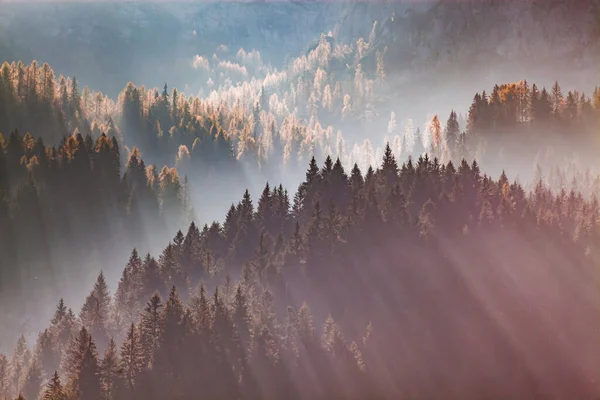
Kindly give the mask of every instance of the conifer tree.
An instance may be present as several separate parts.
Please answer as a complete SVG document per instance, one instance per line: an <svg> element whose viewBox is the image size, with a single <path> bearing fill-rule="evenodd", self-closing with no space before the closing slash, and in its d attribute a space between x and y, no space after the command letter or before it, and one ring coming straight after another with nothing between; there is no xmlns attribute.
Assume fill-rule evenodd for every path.
<svg viewBox="0 0 600 400"><path fill-rule="evenodd" d="M144 352L138 331L134 324L132 323L127 333L127 335L121 347L121 364L124 378L128 389L131 394L133 392L140 375L143 370L144 362Z"/></svg>
<svg viewBox="0 0 600 400"><path fill-rule="evenodd" d="M9 388L10 376L10 369L8 358L4 354L0 354L0 398L4 398L9 395L10 386Z"/></svg>
<svg viewBox="0 0 600 400"><path fill-rule="evenodd" d="M142 261L138 254L137 250L134 248L127 264L124 269L115 294L115 310L121 326L135 320L141 311L140 300L142 289L142 273L143 275Z"/></svg>
<svg viewBox="0 0 600 400"><path fill-rule="evenodd" d="M61 369L67 374L71 381L75 379L81 364L90 339L90 335L85 327L81 327L78 333L71 338L69 342L69 345L62 361Z"/></svg>
<svg viewBox="0 0 600 400"><path fill-rule="evenodd" d="M251 319L245 295L243 294L241 285L238 285L236 291L233 306L233 322L241 340L243 347L247 348L251 336Z"/></svg>
<svg viewBox="0 0 600 400"><path fill-rule="evenodd" d="M171 243L163 250L163 251L160 257L161 273L167 283L185 290L185 283L186 281L184 271L183 272L179 263L179 258L175 246Z"/></svg>
<svg viewBox="0 0 600 400"><path fill-rule="evenodd" d="M154 258L147 254L143 263L143 267L142 288L143 286L142 295L145 298L150 298L155 292L162 293L164 288L164 281L161 280L161 275L160 268L158 262Z"/></svg>
<svg viewBox="0 0 600 400"><path fill-rule="evenodd" d="M88 345L87 345L77 372L73 387L75 392L81 400L97 400L101 399L101 389L97 354L95 345L91 337L89 337Z"/></svg>
<svg viewBox="0 0 600 400"><path fill-rule="evenodd" d="M102 393L102 400L112 400L117 399L122 389L123 369L122 369L116 345L113 339L111 338L100 363L99 369L100 381Z"/></svg>
<svg viewBox="0 0 600 400"><path fill-rule="evenodd" d="M159 345L159 341L161 336L163 323L162 316L162 306L160 296L155 293L148 302L141 317L140 326L140 340L144 356L144 366L146 367L151 366L156 351Z"/></svg>
<svg viewBox="0 0 600 400"><path fill-rule="evenodd" d="M59 369L60 359L60 350L57 345L57 337L55 332L49 329L46 329L39 334L37 344L36 342L35 357L40 362L42 371L50 371Z"/></svg>
<svg viewBox="0 0 600 400"><path fill-rule="evenodd" d="M43 396L43 400L68 400L66 395L63 387L61 383L60 378L57 371L55 371L50 380L47 384Z"/></svg>
<svg viewBox="0 0 600 400"><path fill-rule="evenodd" d="M23 395L28 399L37 399L39 395L41 390L42 380L42 370L40 364L35 357L32 361L27 372L23 387Z"/></svg>
<svg viewBox="0 0 600 400"><path fill-rule="evenodd" d="M183 344L187 336L187 325L185 319L184 308L178 294L177 289L173 286L170 292L169 297L164 307L162 315L162 329L158 348L155 354L153 370L162 377L161 393L167 394L180 390L177 383L181 370L181 363L183 359Z"/></svg>
<svg viewBox="0 0 600 400"><path fill-rule="evenodd" d="M552 114L555 118L559 119L561 114L562 108L562 104L564 99L563 96L562 91L558 83L559 82L555 82L552 88L552 94L551 98L552 104Z"/></svg>
<svg viewBox="0 0 600 400"><path fill-rule="evenodd" d="M448 147L448 148L453 156L456 153L456 149L459 142L460 130L459 122L458 121L456 112L453 110L451 112L447 122L444 134Z"/></svg>
<svg viewBox="0 0 600 400"><path fill-rule="evenodd" d="M10 362L10 367L11 371L10 376L11 386L13 393L17 393L21 392L26 375L26 371L28 370L30 359L30 354L25 337L22 334L18 341L18 342Z"/></svg>
<svg viewBox="0 0 600 400"><path fill-rule="evenodd" d="M80 317L82 323L89 331L94 336L99 338L103 345L107 344L108 337L108 333L107 329L108 325L109 309L104 307L102 300L97 296L102 295L94 289L87 297L81 310Z"/></svg>
<svg viewBox="0 0 600 400"><path fill-rule="evenodd" d="M382 178L381 186L384 193L394 186L398 181L398 173L399 171L397 163L390 146L387 142L385 149L382 164L380 171Z"/></svg>

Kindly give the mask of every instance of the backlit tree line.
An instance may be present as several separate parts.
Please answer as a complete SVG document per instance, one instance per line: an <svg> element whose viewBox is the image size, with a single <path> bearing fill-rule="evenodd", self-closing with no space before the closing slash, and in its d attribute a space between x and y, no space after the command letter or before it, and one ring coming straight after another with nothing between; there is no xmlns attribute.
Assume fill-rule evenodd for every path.
<svg viewBox="0 0 600 400"><path fill-rule="evenodd" d="M597 345L594 301L587 295L595 290L594 275L599 261L600 207L596 196L583 196L580 192L552 191L541 181L529 192L503 174L497 180L481 172L477 162L443 163L426 155L399 165L388 145L379 168L362 171L356 165L347 173L340 161L327 158L320 168L313 157L304 180L293 196L280 186L267 185L255 204L247 190L239 203L232 205L224 220L200 227L192 223L186 233L179 231L158 256L142 255L134 248L112 295L101 272L78 315L60 300L49 327L40 333L33 348L21 337L12 355L0 357L0 395L8 398L45 399L284 398L437 398L450 395L459 398L501 397L506 398L589 398L600 393L595 381Z"/></svg>
<svg viewBox="0 0 600 400"><path fill-rule="evenodd" d="M0 296L3 316L2 333L11 330L12 315L17 320L28 307L36 308L36 300L65 289L65 277L77 280L85 276L86 271L80 265L92 265L101 258L108 262L113 248L124 241L145 248L154 245L164 230L174 229L191 220L193 211L189 200L187 179L179 176L174 168L165 167L160 170L153 165L146 166L137 149L133 149L126 164L121 165L120 147L116 138L102 134L96 139L78 134L66 137L56 146L46 146L41 138L35 138L28 133L23 136L16 131L6 138L0 134L0 269ZM38 296L26 298L25 293L34 289Z"/></svg>
<svg viewBox="0 0 600 400"><path fill-rule="evenodd" d="M283 167L290 172L302 167L312 155L323 161L327 155L339 159L347 170L356 163L364 170L381 162L384 151L374 139L366 138L364 143L348 143L341 130L356 126L356 121L344 124L342 108L357 119L360 113L353 102L373 103L377 97L371 92L371 100L364 97L386 78L373 66L368 72L361 67L359 53L369 50L369 41L343 47L328 36L324 36L309 53L292 61L285 71L270 71L263 79L255 78L233 85L221 84L204 98L189 96L175 88L147 88L129 83L115 101L98 92L92 92L86 87L80 92L76 78L56 77L48 64L3 63L0 76L0 102L7 107L0 107L0 131L6 135L17 128L22 132L29 132L53 145L76 130L84 136L90 134L95 140L103 133L110 137L115 136L122 149L138 147L151 164L177 166L181 173L190 175L195 183L215 180L218 171L229 176L231 180L244 184L243 170L270 179ZM424 129L415 129L411 120L405 121L400 134L393 114L387 129L393 152L398 159L415 158L426 152L444 161L481 156L480 148L487 145L485 139L515 138L524 147L540 134L558 133L573 140L572 146L593 142L599 117L600 93L597 87L591 97L574 90L564 93L557 81L549 90L522 81L498 85L488 94L484 91L476 94L464 120L458 111L446 116L434 116ZM260 62L260 56L251 56L242 51L238 62ZM338 68L346 64L354 69L341 73ZM126 163L128 151L123 151L122 160ZM316 112L305 111L313 103ZM329 103L337 101L335 108Z"/></svg>

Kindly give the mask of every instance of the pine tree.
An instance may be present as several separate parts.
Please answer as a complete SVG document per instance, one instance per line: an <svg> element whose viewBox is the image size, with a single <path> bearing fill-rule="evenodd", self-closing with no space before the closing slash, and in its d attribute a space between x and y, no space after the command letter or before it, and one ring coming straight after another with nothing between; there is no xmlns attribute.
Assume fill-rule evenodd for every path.
<svg viewBox="0 0 600 400"><path fill-rule="evenodd" d="M255 251L255 255L250 261L250 266L253 270L258 276L260 280L263 284L267 284L267 275L269 274L269 270L273 268L272 261L272 256L269 251L267 247L265 235L263 232L260 236L258 248Z"/></svg>
<svg viewBox="0 0 600 400"><path fill-rule="evenodd" d="M75 392L80 400L101 400L101 389L97 354L95 345L91 337L90 337L81 361L74 383Z"/></svg>
<svg viewBox="0 0 600 400"><path fill-rule="evenodd" d="M180 263L184 273L194 279L198 278L198 273L200 268L199 261L201 254L201 240L200 233L194 222L192 222L189 227L186 235L183 241L182 248L180 254Z"/></svg>
<svg viewBox="0 0 600 400"><path fill-rule="evenodd" d="M113 339L111 338L100 363L99 369L100 381L102 393L102 400L112 400L117 399L122 388L123 371L119 357L116 345Z"/></svg>
<svg viewBox="0 0 600 400"><path fill-rule="evenodd" d="M179 102L178 92L176 88L174 88L172 92L172 105L171 116L174 122L177 122L179 118L179 111L178 106L179 106L178 102ZM165 86L165 91L166 89L166 84Z"/></svg>
<svg viewBox="0 0 600 400"><path fill-rule="evenodd" d="M456 152L457 146L459 142L460 131L460 127L458 121L456 112L453 110L451 112L447 122L445 131L444 135L446 139L447 144L452 156L454 156Z"/></svg>
<svg viewBox="0 0 600 400"><path fill-rule="evenodd" d="M43 395L43 400L68 400L64 390L62 385L57 371L55 371L47 385Z"/></svg>
<svg viewBox="0 0 600 400"><path fill-rule="evenodd" d="M60 351L56 333L52 330L46 329L39 334L37 344L36 342L35 356L39 361L43 371L51 371L59 368L60 360Z"/></svg>
<svg viewBox="0 0 600 400"><path fill-rule="evenodd" d="M28 370L30 359L30 355L25 337L22 334L18 341L10 363L11 370L10 377L11 385L13 393L17 393L21 392L23 386L23 382L26 377L26 371Z"/></svg>
<svg viewBox="0 0 600 400"><path fill-rule="evenodd" d="M562 111L562 106L564 98L563 97L562 91L558 83L559 82L555 82L552 88L552 114L555 118L559 119Z"/></svg>
<svg viewBox="0 0 600 400"><path fill-rule="evenodd" d="M137 250L134 248L127 264L124 269L115 294L115 307L117 322L119 326L123 326L135 320L141 311L140 302L140 298L142 290L142 276L143 272L142 261L138 254Z"/></svg>
<svg viewBox="0 0 600 400"><path fill-rule="evenodd" d="M419 236L426 239L432 237L435 226L435 222L433 216L433 209L434 205L432 201L428 199L428 201L424 203L419 214L418 223L418 230Z"/></svg>
<svg viewBox="0 0 600 400"><path fill-rule="evenodd" d="M42 370L40 365L38 361L34 358L31 363L28 369L24 383L23 388L23 395L28 399L38 399L41 389L42 381Z"/></svg>
<svg viewBox="0 0 600 400"><path fill-rule="evenodd" d="M162 329L158 348L155 354L153 366L153 371L161 377L161 382L160 393L167 394L178 392L181 390L177 382L182 367L181 363L185 358L183 344L187 338L187 327L183 305L178 295L177 289L173 286L170 292L169 297L164 307L162 315Z"/></svg>
<svg viewBox="0 0 600 400"><path fill-rule="evenodd" d="M81 113L81 99L78 87L78 83L76 77L73 77L72 82L71 80L71 85L70 102L71 100L70 109L74 116L77 111L77 113Z"/></svg>
<svg viewBox="0 0 600 400"><path fill-rule="evenodd" d="M567 96L565 110L564 110L566 118L568 121L572 122L576 120L578 116L578 96L572 92L569 91Z"/></svg>
<svg viewBox="0 0 600 400"><path fill-rule="evenodd" d="M201 283L197 294L190 299L190 309L193 327L193 330L203 338L208 338L210 332L212 328L212 317L210 305L206 295L204 284Z"/></svg>
<svg viewBox="0 0 600 400"><path fill-rule="evenodd" d="M155 292L162 293L164 286L164 281L161 280L161 275L160 268L158 262L154 258L147 254L143 263L143 267L142 288L143 286L142 295L145 298L150 298Z"/></svg>
<svg viewBox="0 0 600 400"><path fill-rule="evenodd" d="M80 313L80 318L83 325L96 337L100 338L100 339L104 345L108 339L108 332L107 328L108 324L109 309L104 308L98 294L94 289L86 299Z"/></svg>
<svg viewBox="0 0 600 400"><path fill-rule="evenodd" d="M82 322L88 326L92 326L94 318L98 318L101 320L95 322L103 325L100 327L106 329L106 325L111 304L111 297L102 271L101 271L88 298L91 300L86 300L86 304L82 308L81 316ZM95 308L99 315L94 316Z"/></svg>
<svg viewBox="0 0 600 400"><path fill-rule="evenodd" d="M71 338L71 339L62 363L61 369L65 372L72 382L75 379L82 362L83 358L91 337L85 327L81 327L78 333Z"/></svg>
<svg viewBox="0 0 600 400"><path fill-rule="evenodd" d="M386 192L395 185L398 181L399 176L398 175L399 169L395 158L390 147L389 143L387 143L386 146L381 167L380 172L382 178L381 185L381 189Z"/></svg>
<svg viewBox="0 0 600 400"><path fill-rule="evenodd" d="M249 344L251 333L251 319L246 298L242 291L241 285L238 285L235 296L233 306L233 322L242 342L245 349Z"/></svg>
<svg viewBox="0 0 600 400"><path fill-rule="evenodd" d="M172 243L170 243L163 251L159 260L161 268L161 273L163 276L166 283L176 286L182 290L186 288L186 281L184 272L179 263L179 257L177 253L176 248Z"/></svg>
<svg viewBox="0 0 600 400"><path fill-rule="evenodd" d="M8 358L4 354L0 354L0 398L4 398L9 395L10 387L10 369Z"/></svg>
<svg viewBox="0 0 600 400"><path fill-rule="evenodd" d="M133 323L132 323L127 333L126 338L121 347L121 364L123 372L123 376L126 382L129 392L133 393L137 382L144 366L144 351L138 331Z"/></svg>
<svg viewBox="0 0 600 400"><path fill-rule="evenodd" d="M162 316L162 306L160 297L158 294L154 294L148 302L141 317L140 328L140 340L144 356L144 365L147 367L151 366L153 361L154 355L159 345L159 341L161 336L163 323Z"/></svg>
<svg viewBox="0 0 600 400"><path fill-rule="evenodd" d="M271 191L268 181L259 199L256 214L256 218L261 227L268 232L272 232L273 216L273 199L271 195Z"/></svg>

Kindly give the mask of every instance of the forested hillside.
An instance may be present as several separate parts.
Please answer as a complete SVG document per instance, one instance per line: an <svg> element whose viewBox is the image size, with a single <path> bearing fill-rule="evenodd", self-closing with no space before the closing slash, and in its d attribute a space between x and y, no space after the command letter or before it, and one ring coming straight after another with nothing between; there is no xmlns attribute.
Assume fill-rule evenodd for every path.
<svg viewBox="0 0 600 400"><path fill-rule="evenodd" d="M600 88L597 80L600 28L600 0L507 1L487 0L444 1L110 2L7 1L0 8L0 400L307 399L600 399L598 270L600 263Z"/></svg>
<svg viewBox="0 0 600 400"><path fill-rule="evenodd" d="M319 104L311 117L297 109L309 99L327 95L329 85L296 85L280 99L276 93L267 96L264 86L246 84L215 92L208 98L187 95L165 85L161 90L127 85L117 100L79 86L76 78L55 77L51 66L19 63L2 65L0 82L0 218L3 228L0 293L3 300L3 334L12 336L31 325L38 329L35 315L50 312L47 305L59 292L75 303L83 294L79 288L65 288L65 276L79 282L90 282L101 267L114 282L118 274L115 268L133 245L144 251L154 250L175 230L182 229L193 220L203 224L214 220L247 188L257 195L266 181L283 183L288 189L302 181L302 168L313 155L318 161L336 157L347 172L356 164L364 172L382 162L384 152L368 139L352 145L339 130L335 136L332 125L324 129L319 122L322 118L352 118L341 105ZM426 152L444 163L476 158L486 171L498 176L503 168L529 188L541 179L555 191L574 189L589 197L600 190L600 180L593 162L599 139L597 132L600 104L600 92L596 88L590 97L576 91L563 92L558 82L548 90L524 82L496 85L487 96L485 91L475 96L469 109L464 104L464 117L453 111L445 121L435 114L421 131L408 119L403 128L393 113L386 128L392 152L398 160L416 159ZM324 38L314 51L319 55L328 44ZM39 297L24 299L28 291L35 290Z"/></svg>
<svg viewBox="0 0 600 400"><path fill-rule="evenodd" d="M22 337L11 357L1 357L2 395L35 399L42 391L45 398L112 399L195 398L205 396L212 398L438 398L449 395L460 398L592 398L600 393L595 378L598 351L596 286L600 227L598 197L586 198L574 191L554 193L540 182L531 193L502 175L497 181L480 172L477 163L443 164L426 156L399 166L388 146L381 166L364 174L356 166L347 174L340 162L327 159L321 168L311 159L305 179L292 199L283 188L267 185L257 202L247 192L221 222L200 228L192 223L186 233L178 232L160 254L139 254L134 248L115 293L110 293L102 273L77 315L61 299L51 322L31 348Z"/></svg>

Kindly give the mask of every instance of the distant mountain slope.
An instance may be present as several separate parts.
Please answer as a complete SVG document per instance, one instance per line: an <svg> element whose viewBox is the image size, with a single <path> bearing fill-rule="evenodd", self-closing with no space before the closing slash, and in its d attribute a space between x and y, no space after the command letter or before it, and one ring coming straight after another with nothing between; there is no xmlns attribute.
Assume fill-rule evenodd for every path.
<svg viewBox="0 0 600 400"><path fill-rule="evenodd" d="M173 4L154 2L119 2L77 3L47 2L43 4L35 3L7 3L0 10L0 61L19 59L29 62L34 59L51 63L59 73L78 76L81 82L115 96L129 80L148 85L162 85L165 80L178 87L184 87L192 71L191 60L195 54L204 54L210 57L217 47L224 44L233 55L243 46L247 51L256 48L265 60L281 66L286 56L295 56L322 32L330 29L337 20L344 2L282 2L268 3L190 2Z"/></svg>
<svg viewBox="0 0 600 400"><path fill-rule="evenodd" d="M467 94L496 82L527 78L539 82L552 82L557 79L567 86L583 89L584 83L598 75L595 64L599 55L599 0L516 0L404 1L372 1L185 2L172 4L160 2L84 2L7 3L0 8L0 60L47 61L61 74L78 77L80 82L114 97L128 81L147 86L162 86L165 81L192 94L207 82L191 65L196 53L210 60L217 47L219 59L228 59L242 47L247 51L257 49L265 63L280 68L316 44L321 33L333 32L336 44L356 44L359 38L369 41L374 21L378 21L373 37L360 62L366 73L375 73L377 53L383 53L390 89L397 93L411 91L426 84L472 83L463 89ZM340 72L347 72L342 64Z"/></svg>
<svg viewBox="0 0 600 400"><path fill-rule="evenodd" d="M398 12L382 22L376 46L372 47L373 51L387 47L389 62L418 69L444 64L475 64L479 67L483 64L508 62L535 63L560 60L571 65L584 66L596 61L599 49L600 19L599 0L546 0L516 1L469 0L465 1L439 1L427 8L422 6L420 10L409 10L405 12Z"/></svg>

